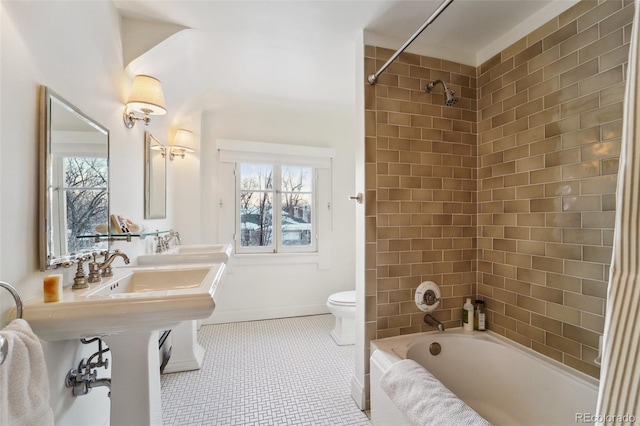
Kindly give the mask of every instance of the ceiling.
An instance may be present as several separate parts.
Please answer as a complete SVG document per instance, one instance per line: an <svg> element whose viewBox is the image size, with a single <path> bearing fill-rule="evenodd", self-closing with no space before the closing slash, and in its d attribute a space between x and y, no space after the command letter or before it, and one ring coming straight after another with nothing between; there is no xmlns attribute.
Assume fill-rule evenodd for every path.
<svg viewBox="0 0 640 426"><path fill-rule="evenodd" d="M356 46L362 34L366 43L396 50L414 34L440 4L441 0L420 0L408 1L386 0L373 1L365 0L263 0L259 1L119 0L114 2L122 16L128 19L169 23L189 28L166 39L129 63L127 71L131 74L147 73L162 79L168 106L183 113L219 108L239 99L250 99L254 102L269 102L285 99L343 107L353 105ZM409 46L408 51L476 66L574 4L578 0L456 0ZM123 43L135 38L123 36Z"/></svg>

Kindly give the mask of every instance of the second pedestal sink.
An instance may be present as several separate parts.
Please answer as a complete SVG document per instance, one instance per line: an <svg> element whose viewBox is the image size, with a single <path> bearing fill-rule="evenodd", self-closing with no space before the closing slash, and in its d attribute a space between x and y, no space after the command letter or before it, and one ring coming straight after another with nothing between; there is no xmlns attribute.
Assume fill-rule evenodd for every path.
<svg viewBox="0 0 640 426"><path fill-rule="evenodd" d="M227 262L232 252L232 244L199 244L197 245L182 245L174 247L161 253L149 254L138 256L137 261L139 265L157 265L195 263Z"/></svg>
<svg viewBox="0 0 640 426"><path fill-rule="evenodd" d="M161 253L150 254L138 256L137 261L139 265L166 265L177 264L181 265L190 264L200 264L204 262L219 262L226 263L232 254L232 244L195 244L193 245L179 245ZM172 328L172 337L173 341L171 357L163 372L170 373L200 369L204 356L204 350L197 340L197 321L186 321Z"/></svg>
<svg viewBox="0 0 640 426"><path fill-rule="evenodd" d="M162 424L158 346L158 332L175 326L179 323L208 317L215 310L214 295L225 268L224 262L206 265L180 265L137 268L115 268L113 277L86 290L65 289L62 301L54 303L43 303L41 299L24 302L23 318L29 322L36 335L47 341L68 340L99 336L106 342L112 353L110 425Z"/></svg>

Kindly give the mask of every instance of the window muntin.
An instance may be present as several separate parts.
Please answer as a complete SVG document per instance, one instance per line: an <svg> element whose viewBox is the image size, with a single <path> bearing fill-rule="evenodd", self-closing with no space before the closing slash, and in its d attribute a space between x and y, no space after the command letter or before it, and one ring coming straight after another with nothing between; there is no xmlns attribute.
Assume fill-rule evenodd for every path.
<svg viewBox="0 0 640 426"><path fill-rule="evenodd" d="M314 201L315 195L314 190L315 172L314 167L289 165L284 166L250 163L238 163L236 169L238 188L239 212L236 240L236 253L284 252L308 252L316 250L316 239ZM279 203L279 208L274 208L274 202Z"/></svg>

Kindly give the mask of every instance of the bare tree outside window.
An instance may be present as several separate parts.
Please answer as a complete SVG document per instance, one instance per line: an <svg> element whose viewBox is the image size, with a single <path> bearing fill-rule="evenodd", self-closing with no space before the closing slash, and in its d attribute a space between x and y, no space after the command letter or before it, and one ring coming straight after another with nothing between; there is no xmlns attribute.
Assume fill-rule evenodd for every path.
<svg viewBox="0 0 640 426"><path fill-rule="evenodd" d="M240 247L249 247L272 248L275 252L278 247L313 247L312 209L314 172L312 167L294 166L283 166L243 163L239 165L240 203ZM274 202L281 204L278 212L273 210Z"/></svg>
<svg viewBox="0 0 640 426"><path fill-rule="evenodd" d="M71 253L94 247L94 240L90 238L78 238L79 236L95 234L96 225L108 223L108 162L107 158L82 157L64 157L64 187L66 207L66 222L68 251Z"/></svg>
<svg viewBox="0 0 640 426"><path fill-rule="evenodd" d="M241 247L271 247L273 243L273 166L257 164L242 164L240 170L240 192L241 214Z"/></svg>
<svg viewBox="0 0 640 426"><path fill-rule="evenodd" d="M289 166L282 166L281 171L281 187L282 217L281 240L283 245L288 246L310 246L312 237L311 216L312 185L313 169L309 167Z"/></svg>

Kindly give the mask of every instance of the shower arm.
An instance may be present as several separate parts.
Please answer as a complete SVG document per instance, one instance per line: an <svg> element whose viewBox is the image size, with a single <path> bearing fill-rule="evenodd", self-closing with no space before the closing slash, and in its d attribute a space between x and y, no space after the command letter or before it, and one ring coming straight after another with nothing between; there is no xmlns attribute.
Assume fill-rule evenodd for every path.
<svg viewBox="0 0 640 426"><path fill-rule="evenodd" d="M371 85L375 85L380 74L385 71L388 67L429 25L454 1L452 0L444 0L440 5L424 23L391 57L376 73L370 75L366 78Z"/></svg>
<svg viewBox="0 0 640 426"><path fill-rule="evenodd" d="M444 92L448 90L448 88L444 82L442 80L438 79L430 83L426 86L425 85L425 90L429 93L433 90L438 83L442 84Z"/></svg>

